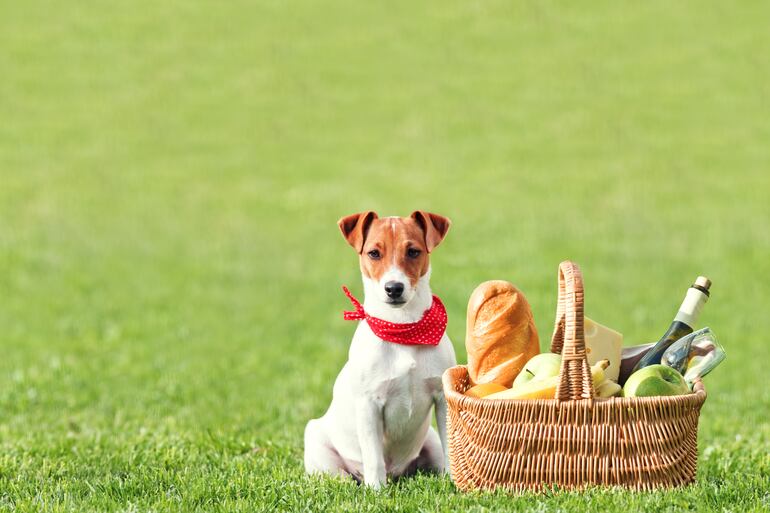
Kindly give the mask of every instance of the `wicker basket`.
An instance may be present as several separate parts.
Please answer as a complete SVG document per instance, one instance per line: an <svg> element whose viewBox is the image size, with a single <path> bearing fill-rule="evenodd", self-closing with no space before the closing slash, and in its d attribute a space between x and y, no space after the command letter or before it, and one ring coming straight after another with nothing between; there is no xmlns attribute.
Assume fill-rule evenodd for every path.
<svg viewBox="0 0 770 513"><path fill-rule="evenodd" d="M559 268L559 299L551 351L563 355L556 399L538 400L490 400L463 396L470 384L466 366L451 367L443 374L443 387L447 399L450 461L453 480L460 490L503 488L518 492L544 490L549 488L574 489L598 485L613 485L642 490L683 485L694 481L697 461L697 428L700 409L707 395L701 382L695 382L694 393L685 395L639 398L594 398L593 385L585 351L582 276L576 264L564 261Z"/></svg>

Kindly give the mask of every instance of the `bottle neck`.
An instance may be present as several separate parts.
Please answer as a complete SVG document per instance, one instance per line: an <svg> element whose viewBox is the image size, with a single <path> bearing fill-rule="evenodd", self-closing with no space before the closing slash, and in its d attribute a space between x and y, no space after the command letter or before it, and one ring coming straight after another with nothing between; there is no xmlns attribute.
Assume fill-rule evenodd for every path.
<svg viewBox="0 0 770 513"><path fill-rule="evenodd" d="M708 299L708 295L696 288L692 287L688 289L688 290L685 298L674 320L685 324L692 328L694 328L704 304L705 304Z"/></svg>

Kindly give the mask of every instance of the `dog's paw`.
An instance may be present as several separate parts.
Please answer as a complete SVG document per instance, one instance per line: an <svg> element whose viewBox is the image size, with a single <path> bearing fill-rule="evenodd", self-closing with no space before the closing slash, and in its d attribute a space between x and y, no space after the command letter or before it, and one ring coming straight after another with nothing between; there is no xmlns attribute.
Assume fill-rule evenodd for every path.
<svg viewBox="0 0 770 513"><path fill-rule="evenodd" d="M441 475L445 475L450 477L451 478L452 476L451 471L451 467L450 462L448 456L445 456L444 462L444 466L442 470Z"/></svg>
<svg viewBox="0 0 770 513"><path fill-rule="evenodd" d="M378 491L383 489L386 485L386 481L384 480L372 479L374 480L365 480L364 484L369 488L374 491Z"/></svg>

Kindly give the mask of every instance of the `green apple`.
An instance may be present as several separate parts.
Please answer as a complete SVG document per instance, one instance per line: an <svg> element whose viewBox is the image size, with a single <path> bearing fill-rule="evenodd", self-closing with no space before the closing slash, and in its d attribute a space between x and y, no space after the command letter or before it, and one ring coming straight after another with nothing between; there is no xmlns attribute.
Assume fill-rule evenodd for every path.
<svg viewBox="0 0 770 513"><path fill-rule="evenodd" d="M676 370L670 367L660 364L655 364L643 368L637 371L630 376L623 387L623 396L628 397L640 397L679 395L691 392L682 375Z"/></svg>
<svg viewBox="0 0 770 513"><path fill-rule="evenodd" d="M538 381L558 375L561 364L561 355L548 352L539 354L531 358L517 376L513 382L513 387L532 381Z"/></svg>

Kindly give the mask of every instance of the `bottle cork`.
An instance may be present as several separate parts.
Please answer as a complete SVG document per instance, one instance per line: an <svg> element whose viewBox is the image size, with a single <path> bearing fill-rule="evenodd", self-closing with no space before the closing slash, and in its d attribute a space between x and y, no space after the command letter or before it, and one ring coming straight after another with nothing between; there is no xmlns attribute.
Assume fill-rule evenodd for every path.
<svg viewBox="0 0 770 513"><path fill-rule="evenodd" d="M710 279L704 276L698 276L696 280L695 281L695 285L706 290L709 290L712 283Z"/></svg>

